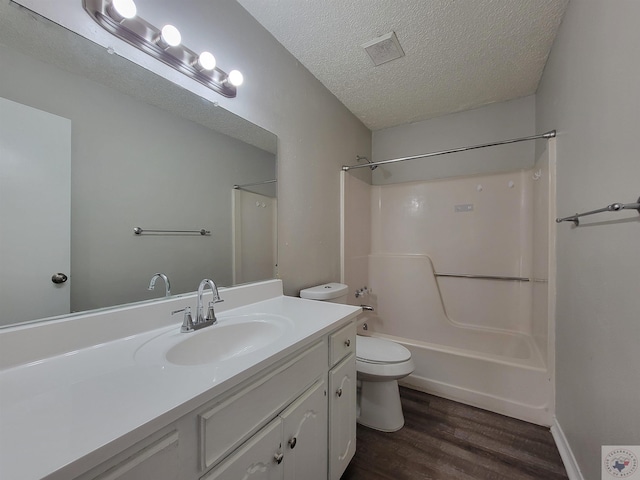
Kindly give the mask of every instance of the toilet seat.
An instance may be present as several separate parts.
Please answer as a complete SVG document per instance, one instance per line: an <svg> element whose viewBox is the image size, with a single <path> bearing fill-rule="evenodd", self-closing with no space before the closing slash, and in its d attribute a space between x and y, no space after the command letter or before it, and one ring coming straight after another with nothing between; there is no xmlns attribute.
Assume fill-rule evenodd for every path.
<svg viewBox="0 0 640 480"><path fill-rule="evenodd" d="M403 346L397 343L382 339L357 335L356 338L356 354L357 360L364 362L376 364L384 364L405 362L411 359L411 352Z"/></svg>
<svg viewBox="0 0 640 480"><path fill-rule="evenodd" d="M394 342L382 339L357 335L356 338L356 367L358 379L367 381L380 382L395 380L403 378L412 373L415 368L414 362L411 358L411 352L403 346Z"/></svg>

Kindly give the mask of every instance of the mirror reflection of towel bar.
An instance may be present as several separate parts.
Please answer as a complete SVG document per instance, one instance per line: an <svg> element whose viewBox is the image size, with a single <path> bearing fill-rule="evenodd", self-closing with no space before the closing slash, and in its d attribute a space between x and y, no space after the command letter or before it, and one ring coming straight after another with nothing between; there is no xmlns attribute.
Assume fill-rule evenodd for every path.
<svg viewBox="0 0 640 480"><path fill-rule="evenodd" d="M148 229L143 229L140 227L134 227L134 233L137 235L141 235L144 233L170 234L180 233L185 234L199 234L203 236L211 234L211 231L205 229L195 230L170 230Z"/></svg>
<svg viewBox="0 0 640 480"><path fill-rule="evenodd" d="M264 185L266 184L277 183L277 180L273 179L275 180L269 180L258 182L251 183L239 185L237 184L232 187L234 189L241 189L245 187L254 186Z"/></svg>
<svg viewBox="0 0 640 480"><path fill-rule="evenodd" d="M485 275L463 274L439 273L433 273L437 277L450 277L461 278L484 279L494 280L509 281L514 281L529 282L531 279L524 277L498 276Z"/></svg>

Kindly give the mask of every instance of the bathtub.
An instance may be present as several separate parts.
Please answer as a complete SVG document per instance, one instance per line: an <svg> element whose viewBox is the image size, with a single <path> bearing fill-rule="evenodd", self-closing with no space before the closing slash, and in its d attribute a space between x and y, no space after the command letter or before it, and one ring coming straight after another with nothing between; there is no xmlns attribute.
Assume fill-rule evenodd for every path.
<svg viewBox="0 0 640 480"><path fill-rule="evenodd" d="M375 254L369 256L369 272L373 294L361 303L371 303L375 311L361 314L357 334L387 339L403 345L411 351L416 368L413 374L401 381L401 385L541 425L550 426L552 420L553 378L547 366L547 362L530 333L454 322L448 317L430 258L425 255L399 255Z"/></svg>

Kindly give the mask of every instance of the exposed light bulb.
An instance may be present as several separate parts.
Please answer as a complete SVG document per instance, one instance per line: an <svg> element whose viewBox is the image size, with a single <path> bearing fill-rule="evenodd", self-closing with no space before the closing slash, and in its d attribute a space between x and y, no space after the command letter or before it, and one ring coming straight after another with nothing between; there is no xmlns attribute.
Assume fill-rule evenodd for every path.
<svg viewBox="0 0 640 480"><path fill-rule="evenodd" d="M107 9L107 11L112 18L120 23L126 19L131 19L135 17L137 13L137 8L133 0L113 0Z"/></svg>
<svg viewBox="0 0 640 480"><path fill-rule="evenodd" d="M181 35L178 29L172 25L168 24L161 28L161 41L167 45L173 47L180 45L181 41Z"/></svg>
<svg viewBox="0 0 640 480"><path fill-rule="evenodd" d="M216 65L216 60L214 56L208 51L203 51L199 56L197 62L197 66L201 69L210 71L214 69Z"/></svg>
<svg viewBox="0 0 640 480"><path fill-rule="evenodd" d="M241 72L237 70L231 70L228 75L228 79L227 79L230 84L237 87L243 84L243 76Z"/></svg>
<svg viewBox="0 0 640 480"><path fill-rule="evenodd" d="M231 70L228 74L219 68L215 57L211 52L199 50L193 51L182 44L182 35L176 26L167 23L154 25L139 16L137 4L139 0L83 0L83 5L88 14L103 28L118 38L127 42L170 67L227 98L234 98L237 94L237 87L244 84L243 74L237 70ZM111 54L115 53L114 48L110 45L106 50Z"/></svg>

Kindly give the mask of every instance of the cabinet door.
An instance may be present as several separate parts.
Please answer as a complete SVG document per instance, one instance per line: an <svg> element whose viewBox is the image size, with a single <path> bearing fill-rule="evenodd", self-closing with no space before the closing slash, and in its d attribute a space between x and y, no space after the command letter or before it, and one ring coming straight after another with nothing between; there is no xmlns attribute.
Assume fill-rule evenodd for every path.
<svg viewBox="0 0 640 480"><path fill-rule="evenodd" d="M283 457L284 459L282 440L282 419L279 416L257 433L217 467L207 474L200 480L281 480L283 476ZM219 433L224 436L224 431Z"/></svg>
<svg viewBox="0 0 640 480"><path fill-rule="evenodd" d="M327 396L325 380L321 379L317 382L292 404L281 414L284 424L284 480L327 480Z"/></svg>
<svg viewBox="0 0 640 480"><path fill-rule="evenodd" d="M356 372L355 355L351 354L329 372L329 466L330 480L338 480L346 468L355 453L356 441Z"/></svg>

